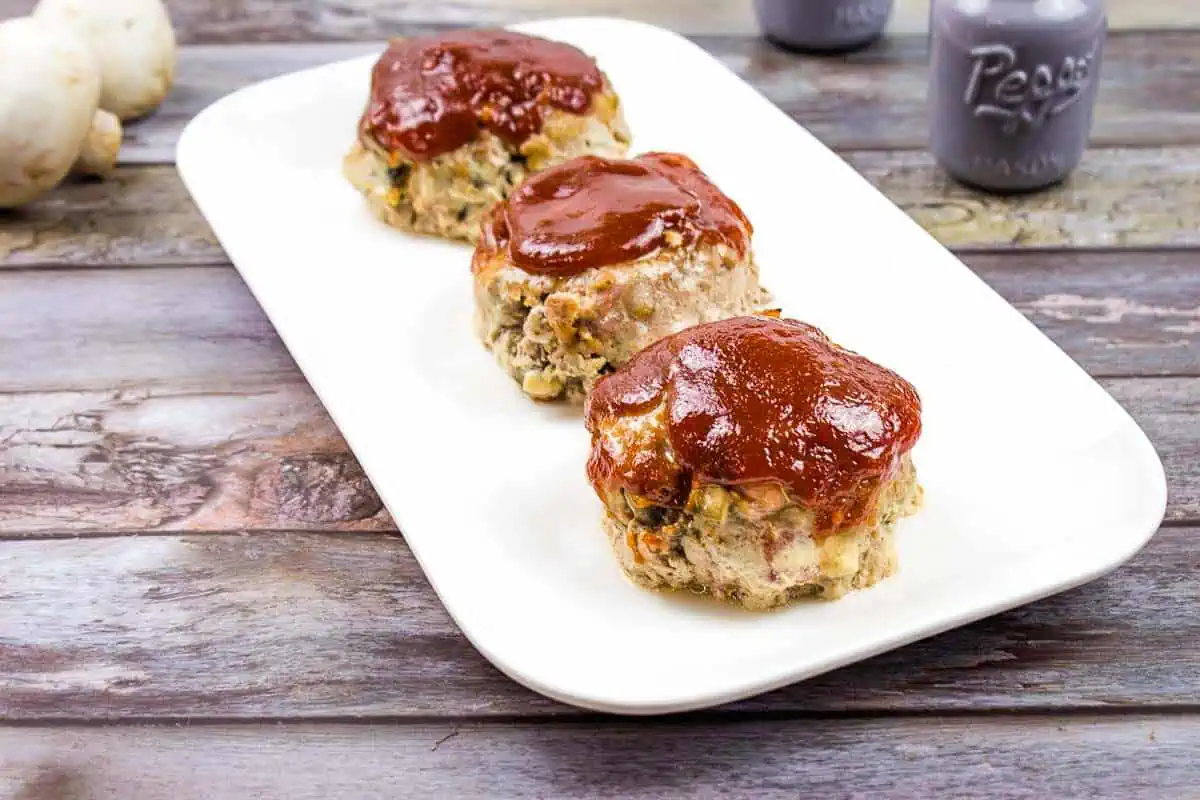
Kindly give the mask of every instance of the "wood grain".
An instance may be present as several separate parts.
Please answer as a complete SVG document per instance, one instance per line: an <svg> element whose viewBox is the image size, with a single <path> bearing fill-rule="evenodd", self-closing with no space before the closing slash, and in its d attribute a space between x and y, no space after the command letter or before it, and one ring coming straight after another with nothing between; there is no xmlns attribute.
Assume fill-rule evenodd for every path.
<svg viewBox="0 0 1200 800"><path fill-rule="evenodd" d="M868 50L831 60L787 53L758 38L700 37L697 42L828 145L837 149L926 149L928 141L928 50L926 36L888 39ZM1097 99L1091 147L1126 145L1151 146L1196 144L1200 139L1200 62L1193 55L1200 46L1200 33L1115 33L1106 40L1101 88Z"/></svg>
<svg viewBox="0 0 1200 800"><path fill-rule="evenodd" d="M337 430L243 284L229 267L11 271L0 274L0 533L10 536L126 530L390 529L391 522ZM1200 375L1200 254L1166 253L1031 253L1027 255L972 255L974 268L1093 373L1123 376ZM1145 427L1165 459L1171 488L1170 520L1200 519L1200 467L1193 456L1200 446L1200 408L1196 377L1161 380L1109 380L1105 385Z"/></svg>
<svg viewBox="0 0 1200 800"><path fill-rule="evenodd" d="M246 288L230 268L114 271L8 272L0 280L0 527L75 530L318 527L331 530L393 527L365 476Z"/></svg>
<svg viewBox="0 0 1200 800"><path fill-rule="evenodd" d="M395 529L378 496L321 405L304 383L294 382L276 388L186 391L136 389L99 392L33 393L0 396L0 451L4 458L0 470L0 532L22 531L26 535L115 531L310 528L325 530L391 530Z"/></svg>
<svg viewBox="0 0 1200 800"><path fill-rule="evenodd" d="M1189 29L1111 36L1092 150L1081 172L1057 191L1008 201L974 194L944 181L923 148L924 37L891 36L867 52L828 61L784 54L757 39L749 1L509 0L420 3L391 0L168 0L184 49L177 87L159 113L127 131L126 164L170 165L180 129L202 106L249 81L371 51L382 37L458 24L495 24L568 12L633 16L700 36L702 44L846 157L1092 372L1145 428L1163 456L1170 483L1169 523L1130 564L1094 583L795 686L698 716L632 723L584 715L527 691L498 673L462 637L432 592L373 489L168 166L125 167L108 183L71 183L24 212L0 215L0 721L0 797L23 800L360 796L651 797L775 796L1190 797L1199 781L1200 595L1200 153L1200 6L1188 0L1112 3L1113 27ZM892 33L924 30L926 0L898 0ZM74 727L70 722L181 721L161 727ZM0 0L0 18L29 10L33 0ZM204 42L288 42L210 47Z"/></svg>
<svg viewBox="0 0 1200 800"><path fill-rule="evenodd" d="M1191 797L1200 776L1200 723L1194 715L1161 718L1133 715L1118 720L1106 717L970 717L905 719L741 721L718 725L695 720L629 722L617 720L591 725L508 724L496 725L438 723L366 728L353 725L154 727L95 729L0 729L0 792L30 800L182 800L283 797L293 800L325 800L332 797L375 799L399 797L624 798L738 797L795 798L957 797L961 798L1078 797L1146 798ZM53 791L70 781L71 794ZM38 793L15 794L32 784Z"/></svg>
<svg viewBox="0 0 1200 800"><path fill-rule="evenodd" d="M1193 250L1150 252L1125 250L1105 251L966 253L963 259L974 271L1094 375L1200 375L1200 252Z"/></svg>
<svg viewBox="0 0 1200 800"><path fill-rule="evenodd" d="M271 388L302 380L259 305L231 267L215 266L124 270L69 269L0 272L0 391L8 393L99 392L128 388L175 393ZM1108 376L1200 375L1200 253L1193 251L1122 251L1104 252L1029 251L999 254L966 253L964 262L1093 374Z"/></svg>
<svg viewBox="0 0 1200 800"><path fill-rule="evenodd" d="M9 720L165 718L483 717L532 714L574 715L579 713L523 689L493 668L462 637L429 587L403 540L391 535L273 533L260 535L149 536L0 542L0 565L6 578L0 593L0 718ZM830 713L899 711L1153 707L1191 709L1200 695L1200 618L1193 612L1200 599L1200 527L1166 527L1128 565L1092 584L725 709L731 713L763 711Z"/></svg>
<svg viewBox="0 0 1200 800"><path fill-rule="evenodd" d="M822 59L789 54L755 37L701 36L696 41L827 144L838 149L924 149L927 141L926 89L928 53L924 37L894 38L870 50L837 59ZM1183 145L1200 143L1200 62L1191 56L1200 48L1200 33L1157 33L1114 34L1106 44L1103 89L1099 96L1092 139L1092 146L1135 145ZM173 163L176 141L185 124L199 111L226 94L251 83L296 70L377 52L382 44L321 43L190 47L182 50L176 86L158 113L129 127L121 156L124 163Z"/></svg>
<svg viewBox="0 0 1200 800"><path fill-rule="evenodd" d="M0 272L0 391L12 396L29 393L107 393L129 389L177 394L227 392L235 389L284 387L300 380L294 363L243 282L231 267L174 269L18 271Z"/></svg>
<svg viewBox="0 0 1200 800"><path fill-rule="evenodd" d="M1155 246L1200 246L1200 152L1185 148L1090 150L1079 168L1062 186L1044 192L1008 198L982 194L954 183L941 172L927 152L857 152L846 154L849 162L942 243L954 248Z"/></svg>
<svg viewBox="0 0 1200 800"><path fill-rule="evenodd" d="M120 155L123 164L169 164L175 161L176 144L181 133L194 116L220 98L245 86L290 72L379 52L384 44L375 43L323 43L255 44L192 46L180 50L175 86L156 113L127 125ZM352 133L354 121L350 120L346 129Z"/></svg>
<svg viewBox="0 0 1200 800"><path fill-rule="evenodd" d="M756 34L758 29L748 0L661 0L652 4L637 0L492 0L457 0L453 2L406 2L402 0L312 0L284 2L277 0L166 0L179 38L185 42L297 41L337 39L376 39L437 25L501 25L528 19L586 14L617 16L649 22L686 33ZM1113 30L1191 28L1200 25L1200 10L1189 0L1117 0L1110 4L1110 24ZM896 0L889 28L891 35L926 32L930 0ZM0 0L0 18L28 13L36 0Z"/></svg>
<svg viewBox="0 0 1200 800"><path fill-rule="evenodd" d="M1092 149L1078 172L1063 186L1035 195L1003 198L977 193L953 183L942 174L927 153L857 151L845 154L849 162L943 243L958 248L1034 247L1200 246L1200 148ZM70 265L207 264L227 259L172 167L129 167L118 170L109 183L69 183L22 210L0 215L0 268Z"/></svg>
<svg viewBox="0 0 1200 800"><path fill-rule="evenodd" d="M28 206L18 210L0 211L0 269L60 264L89 265L190 264L226 261L224 254L172 167L118 169L106 180L69 181Z"/></svg>
<svg viewBox="0 0 1200 800"><path fill-rule="evenodd" d="M103 392L24 393L0 396L0 537L33 537L140 531L200 531L306 529L334 531L395 529L389 515L327 414L305 384L295 381L268 388L235 388L186 391L132 389ZM1167 520L1200 520L1200 468L1194 456L1200 449L1200 379L1105 381L1106 387L1146 430L1164 462L1170 493Z"/></svg>

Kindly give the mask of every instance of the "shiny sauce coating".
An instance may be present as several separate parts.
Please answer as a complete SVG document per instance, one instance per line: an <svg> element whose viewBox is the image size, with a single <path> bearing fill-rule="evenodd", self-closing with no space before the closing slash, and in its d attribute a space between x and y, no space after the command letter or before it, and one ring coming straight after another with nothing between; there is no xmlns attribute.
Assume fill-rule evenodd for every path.
<svg viewBox="0 0 1200 800"><path fill-rule="evenodd" d="M611 159L595 156L582 156L532 175L485 219L482 241L475 263L481 266L497 252L504 252L509 261L528 273L568 277L589 269L632 261L670 244L688 245L701 240L725 244L744 258L749 249L752 226L736 203L722 193L689 158L675 153L649 153L633 159Z"/></svg>
<svg viewBox="0 0 1200 800"><path fill-rule="evenodd" d="M758 317L741 317L693 327L660 341L639 353L623 368L599 381L588 400L586 420L594 442L587 473L599 494L622 488L666 506L683 507L692 488L702 484L739 485L773 481L782 486L792 500L816 513L816 529L827 533L859 525L870 515L881 484L896 475L901 457L914 446L921 432L920 401L916 390L897 374L835 344L815 327L793 320ZM664 429L655 448L627 447L605 435L604 423L618 417L647 414L661 406Z"/></svg>
<svg viewBox="0 0 1200 800"><path fill-rule="evenodd" d="M604 79L593 59L570 45L502 30L465 30L434 36L394 40L373 68L370 100L360 123L361 132L389 150L406 152L413 160L428 160L472 141L484 127L515 148L541 129L543 105L576 114L585 114L595 93L604 88Z"/></svg>

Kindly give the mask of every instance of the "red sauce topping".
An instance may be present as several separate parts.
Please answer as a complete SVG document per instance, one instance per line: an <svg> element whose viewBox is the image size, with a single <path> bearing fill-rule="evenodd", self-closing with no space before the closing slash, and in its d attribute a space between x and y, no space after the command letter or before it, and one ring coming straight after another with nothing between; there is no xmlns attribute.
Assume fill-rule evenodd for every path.
<svg viewBox="0 0 1200 800"><path fill-rule="evenodd" d="M712 184L696 164L684 156L671 153L649 153L630 160L583 156L530 176L484 220L483 242L476 254L476 266L486 263L496 251L504 250L508 260L526 272L558 276L574 275L587 269L633 261L664 246L673 232L681 245L702 239L724 243L745 257L753 228L739 207Z"/></svg>
<svg viewBox="0 0 1200 800"><path fill-rule="evenodd" d="M587 473L599 493L620 487L667 506L682 507L693 484L741 485L769 481L783 485L792 499L817 513L817 528L826 532L858 525L870 514L881 483L895 476L901 457L914 446L921 431L920 400L914 388L897 374L835 344L815 327L794 320L742 317L692 327L644 349L622 369L598 381L587 403L587 424L594 440ZM665 438L652 450L613 445L599 430L606 418L646 413L661 403L665 405Z"/></svg>
<svg viewBox="0 0 1200 800"><path fill-rule="evenodd" d="M603 89L604 79L593 59L570 45L501 30L465 30L428 37L394 40L373 68L371 98L361 121L361 131L387 149L404 151L415 160L430 159L473 141L482 126L515 148L541 129L543 105L578 114L588 111L593 94Z"/></svg>

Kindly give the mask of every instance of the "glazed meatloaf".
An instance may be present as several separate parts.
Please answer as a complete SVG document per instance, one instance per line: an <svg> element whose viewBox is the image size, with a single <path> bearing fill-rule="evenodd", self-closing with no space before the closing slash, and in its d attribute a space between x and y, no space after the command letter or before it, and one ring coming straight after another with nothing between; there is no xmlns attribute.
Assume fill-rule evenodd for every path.
<svg viewBox="0 0 1200 800"><path fill-rule="evenodd" d="M766 301L751 248L752 227L738 206L715 187L691 160L679 154L650 153L628 161L584 156L533 176L487 217L473 261L477 332L505 369L529 396L541 400L581 400L598 377L627 362L635 353L659 338L692 325L752 312Z"/></svg>
<svg viewBox="0 0 1200 800"><path fill-rule="evenodd" d="M587 474L606 508L605 526L623 570L639 584L705 592L752 609L768 609L801 597L835 598L878 582L897 568L892 542L894 522L918 509L922 495L910 454L921 430L919 397L912 386L896 374L836 345L813 326L790 320L755 315L698 326L658 342L597 384L587 403L587 425L593 439Z"/></svg>
<svg viewBox="0 0 1200 800"><path fill-rule="evenodd" d="M569 45L506 31L476 30L393 41L373 69L369 102L360 121L358 140L344 161L344 174L365 196L371 209L388 224L403 230L477 242L481 216L530 174L584 153L623 156L630 140L616 94L592 59Z"/></svg>

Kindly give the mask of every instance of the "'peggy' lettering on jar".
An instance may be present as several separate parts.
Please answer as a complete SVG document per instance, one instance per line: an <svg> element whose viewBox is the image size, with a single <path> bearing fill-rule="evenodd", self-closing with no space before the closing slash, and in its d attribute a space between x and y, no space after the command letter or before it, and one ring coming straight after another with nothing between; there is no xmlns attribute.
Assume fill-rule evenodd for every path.
<svg viewBox="0 0 1200 800"><path fill-rule="evenodd" d="M1014 134L1024 125L1036 128L1049 119L1061 113L1077 101L1090 80L1092 64L1099 44L1097 39L1085 53L1077 56L1066 55L1058 65L1038 64L1031 71L1018 66L1016 49L1001 43L981 45L970 49L969 54L972 60L964 101L977 117L990 117L1002 121L1001 130L1007 134Z"/></svg>
<svg viewBox="0 0 1200 800"><path fill-rule="evenodd" d="M998 192L1028 191L1061 181L1079 164L1088 141L1098 84L1106 23L1104 0L933 0L931 15L929 109L931 151L948 174L967 184Z"/></svg>

